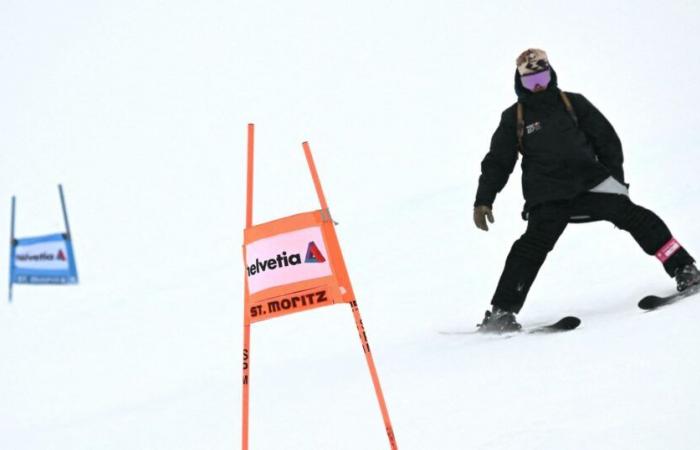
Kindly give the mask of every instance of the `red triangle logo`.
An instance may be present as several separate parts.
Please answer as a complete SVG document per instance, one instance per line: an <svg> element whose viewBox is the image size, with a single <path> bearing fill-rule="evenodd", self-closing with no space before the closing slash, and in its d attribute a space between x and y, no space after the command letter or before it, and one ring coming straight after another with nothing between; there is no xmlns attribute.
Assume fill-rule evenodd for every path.
<svg viewBox="0 0 700 450"><path fill-rule="evenodd" d="M67 258L66 257L62 249L61 249L58 251L57 258L58 259L62 261L66 261Z"/></svg>
<svg viewBox="0 0 700 450"><path fill-rule="evenodd" d="M322 263L326 261L325 257L323 255L316 245L314 241L309 242L305 260L306 263Z"/></svg>

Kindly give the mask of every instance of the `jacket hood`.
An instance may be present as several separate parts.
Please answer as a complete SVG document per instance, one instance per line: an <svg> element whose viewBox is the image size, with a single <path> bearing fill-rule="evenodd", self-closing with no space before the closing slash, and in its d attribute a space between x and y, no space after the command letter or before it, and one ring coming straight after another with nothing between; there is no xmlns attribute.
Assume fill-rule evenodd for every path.
<svg viewBox="0 0 700 450"><path fill-rule="evenodd" d="M552 92L557 93L560 91L558 87L558 80L557 75L554 69L550 65L551 80L546 89L542 92L535 93L525 88L522 84L518 70L516 68L515 75L515 91L517 96L520 101L526 101L538 94L546 92Z"/></svg>

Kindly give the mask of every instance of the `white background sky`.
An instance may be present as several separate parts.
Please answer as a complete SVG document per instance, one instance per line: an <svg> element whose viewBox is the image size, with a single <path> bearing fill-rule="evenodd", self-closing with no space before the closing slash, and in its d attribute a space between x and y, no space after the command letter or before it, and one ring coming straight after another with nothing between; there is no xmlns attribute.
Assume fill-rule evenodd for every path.
<svg viewBox="0 0 700 450"><path fill-rule="evenodd" d="M299 209L310 190L299 182L303 163L298 143L309 139L320 161L346 168L354 176L339 181L336 205L392 202L414 188L422 192L459 183L473 190L479 162L501 111L513 101L512 78L515 57L526 46L545 47L565 89L586 94L609 117L622 136L628 154L658 155L699 140L693 125L699 97L696 86L699 8L695 2L591 2L539 2L535 4L496 2L174 2L147 1L97 2L4 1L0 4L1 117L0 194L7 200L11 193L41 196L47 186L61 180L74 195L91 195L91 204L104 203L139 214L160 200L152 197L148 185L170 185L174 196L195 204L198 198L218 196L223 214L235 227L243 199L241 182L245 123L256 122L259 128L259 168L284 159L283 170L260 170L259 183L284 187L287 210ZM278 216L278 204L265 196L270 191L260 190L260 218ZM416 164L426 168L420 180L401 176ZM77 186L76 173L87 173L84 185ZM199 175L204 173L208 181L203 187Z"/></svg>

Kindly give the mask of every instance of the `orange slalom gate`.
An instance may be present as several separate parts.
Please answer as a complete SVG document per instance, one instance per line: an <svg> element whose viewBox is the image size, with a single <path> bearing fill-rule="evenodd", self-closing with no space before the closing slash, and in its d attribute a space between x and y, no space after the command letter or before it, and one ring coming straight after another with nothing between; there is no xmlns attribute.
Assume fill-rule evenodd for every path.
<svg viewBox="0 0 700 450"><path fill-rule="evenodd" d="M308 143L304 141L303 148L321 207L321 209L302 213L253 226L253 194L254 124L248 124L247 198L246 225L244 232L243 259L245 267L242 402L242 450L248 450L249 435L250 367L250 324L289 314L340 303L348 303L351 307L392 450L398 450L388 411L366 334L335 230Z"/></svg>

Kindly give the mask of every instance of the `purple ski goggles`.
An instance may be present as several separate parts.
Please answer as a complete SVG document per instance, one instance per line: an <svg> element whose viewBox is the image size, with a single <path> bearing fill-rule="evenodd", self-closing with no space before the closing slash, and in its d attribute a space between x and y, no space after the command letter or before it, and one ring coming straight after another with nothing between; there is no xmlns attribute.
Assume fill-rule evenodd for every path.
<svg viewBox="0 0 700 450"><path fill-rule="evenodd" d="M551 80L551 74L549 69L543 71L532 74L521 76L521 81L523 86L530 91L535 92L539 85L541 91L546 88Z"/></svg>

